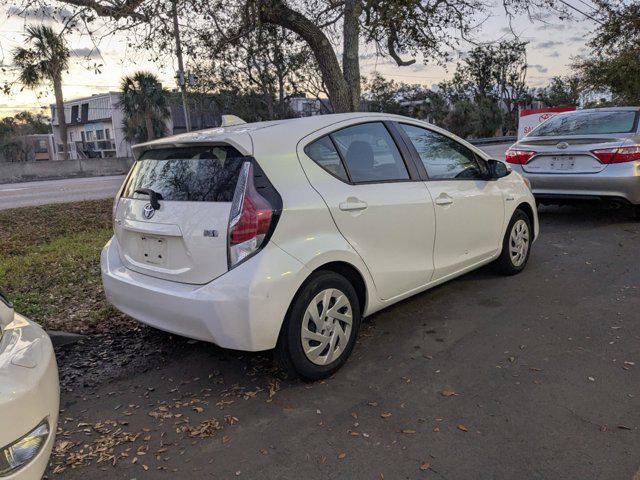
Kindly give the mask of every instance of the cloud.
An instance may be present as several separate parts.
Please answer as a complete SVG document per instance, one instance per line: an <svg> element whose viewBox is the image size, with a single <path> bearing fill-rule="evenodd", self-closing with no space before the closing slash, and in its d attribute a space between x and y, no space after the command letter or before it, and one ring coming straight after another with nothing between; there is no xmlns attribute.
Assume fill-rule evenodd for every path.
<svg viewBox="0 0 640 480"><path fill-rule="evenodd" d="M563 44L563 42L555 41L546 41L544 42L540 42L536 44L536 47L542 49L550 49Z"/></svg>
<svg viewBox="0 0 640 480"><path fill-rule="evenodd" d="M87 58L100 58L102 53L96 48L92 48L85 47L81 48L72 49L70 52L72 56L82 57Z"/></svg>
<svg viewBox="0 0 640 480"><path fill-rule="evenodd" d="M543 65L537 64L528 64L529 68L533 68L534 69L539 73L546 73L548 72L548 68L544 67Z"/></svg>
<svg viewBox="0 0 640 480"><path fill-rule="evenodd" d="M419 72L423 71L427 69L427 65L419 63L415 63L417 64L412 65L411 70L414 72Z"/></svg>
<svg viewBox="0 0 640 480"><path fill-rule="evenodd" d="M550 30L561 31L559 30L564 30L568 27L564 24L556 24L549 23L541 25L536 29L539 30L546 31Z"/></svg>
<svg viewBox="0 0 640 480"><path fill-rule="evenodd" d="M551 58L556 58L560 57L560 53L557 51L552 52L549 56Z"/></svg>
<svg viewBox="0 0 640 480"><path fill-rule="evenodd" d="M22 8L14 5L9 7L7 11L8 16L18 16L30 20L50 21L52 22L65 20L73 15L71 11L64 7L56 7L48 5Z"/></svg>

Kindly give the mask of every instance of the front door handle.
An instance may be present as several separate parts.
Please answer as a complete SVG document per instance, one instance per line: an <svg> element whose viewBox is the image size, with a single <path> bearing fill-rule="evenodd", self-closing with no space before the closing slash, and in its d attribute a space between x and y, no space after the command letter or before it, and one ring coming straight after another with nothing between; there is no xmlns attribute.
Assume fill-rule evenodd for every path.
<svg viewBox="0 0 640 480"><path fill-rule="evenodd" d="M340 210L345 211L357 211L366 209L369 205L365 202L353 197L349 197L345 202L341 202L339 205Z"/></svg>
<svg viewBox="0 0 640 480"><path fill-rule="evenodd" d="M435 202L437 205L444 206L449 205L454 203L454 202L453 198L445 194L442 195L436 198Z"/></svg>

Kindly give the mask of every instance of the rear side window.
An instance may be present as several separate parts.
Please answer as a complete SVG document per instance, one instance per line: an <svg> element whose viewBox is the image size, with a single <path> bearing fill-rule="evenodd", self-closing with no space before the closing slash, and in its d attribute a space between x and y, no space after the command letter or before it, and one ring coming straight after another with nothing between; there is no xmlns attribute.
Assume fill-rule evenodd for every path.
<svg viewBox="0 0 640 480"><path fill-rule="evenodd" d="M134 192L139 189L144 188L151 189L160 194L165 201L177 201L231 202L233 197L240 170L245 159L235 148L228 146L199 146L195 147L155 149L144 152L134 166L123 192L123 197L134 198L149 198L145 195Z"/></svg>
<svg viewBox="0 0 640 480"><path fill-rule="evenodd" d="M630 133L635 131L637 123L637 111L579 111L555 116L546 121L531 132L528 136L553 136L576 135Z"/></svg>
<svg viewBox="0 0 640 480"><path fill-rule="evenodd" d="M345 162L353 183L404 180L409 179L409 174L399 151L393 139L383 123L373 122L345 128L330 134Z"/></svg>
<svg viewBox="0 0 640 480"><path fill-rule="evenodd" d="M333 175L348 183L348 177L341 159L332 142L328 136L326 136L306 146L304 150L307 155L316 163Z"/></svg>

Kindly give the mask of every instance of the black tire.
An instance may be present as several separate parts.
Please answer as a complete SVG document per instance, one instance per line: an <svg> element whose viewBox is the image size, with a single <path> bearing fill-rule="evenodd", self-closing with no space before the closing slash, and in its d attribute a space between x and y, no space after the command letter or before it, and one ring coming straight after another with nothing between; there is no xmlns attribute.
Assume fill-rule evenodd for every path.
<svg viewBox="0 0 640 480"><path fill-rule="evenodd" d="M354 347L360 324L361 316L361 310L356 292L351 283L344 277L334 272L328 271L317 271L303 285L293 299L283 324L275 352L275 357L278 364L286 373L298 376L306 380L318 380L328 377L338 370L346 361ZM339 356L328 364L322 365L313 362L308 358L303 346L302 326L308 308L316 296L328 289L333 289L337 290L345 295L350 305L352 322L348 339L344 345L340 345L340 351ZM337 328L341 328L343 332L347 329L346 323L342 322ZM310 340L309 345L314 342L320 346L321 342ZM335 305L336 301L332 296L330 301ZM340 344L341 339L337 338L336 345ZM314 324L309 326L316 328L316 334L318 327ZM330 344L323 348L328 349Z"/></svg>
<svg viewBox="0 0 640 480"><path fill-rule="evenodd" d="M506 230L502 245L502 251L500 256L495 262L496 271L504 275L514 275L520 273L525 267L529 259L532 241L533 241L533 229L529 217L523 210L517 209L513 215ZM525 222L528 234L528 240L523 261L514 262L510 250L510 240L514 227L522 221Z"/></svg>
<svg viewBox="0 0 640 480"><path fill-rule="evenodd" d="M633 207L633 211L635 220L639 220L640 222L640 205L634 205Z"/></svg>

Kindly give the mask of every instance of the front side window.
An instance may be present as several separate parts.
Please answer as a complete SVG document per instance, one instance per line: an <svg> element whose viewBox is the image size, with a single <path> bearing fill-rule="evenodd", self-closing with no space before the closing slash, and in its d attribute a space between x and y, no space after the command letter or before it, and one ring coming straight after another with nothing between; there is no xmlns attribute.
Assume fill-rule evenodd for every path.
<svg viewBox="0 0 640 480"><path fill-rule="evenodd" d="M134 166L123 192L123 197L134 198L148 198L141 194L135 193L137 189L148 188L160 194L165 201L189 201L232 202L239 173L243 163L247 159L231 146L199 146L197 147L171 148L154 149L144 152Z"/></svg>
<svg viewBox="0 0 640 480"><path fill-rule="evenodd" d="M537 136L556 136L631 133L635 130L637 113L636 111L619 110L617 111L578 111L554 116L541 124L528 135L532 137Z"/></svg>
<svg viewBox="0 0 640 480"><path fill-rule="evenodd" d="M348 127L332 133L331 137L345 162L353 183L401 180L409 180L409 174L399 151L393 139L383 123L375 122Z"/></svg>
<svg viewBox="0 0 640 480"><path fill-rule="evenodd" d="M405 131L411 142L417 151L430 179L434 180L453 179L481 179L486 178L481 165L477 160L474 153L463 145L448 137L426 129L406 124L401 124L401 128Z"/></svg>

